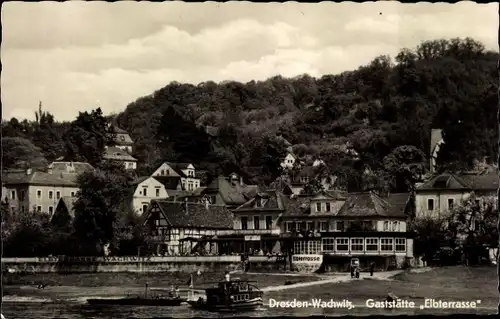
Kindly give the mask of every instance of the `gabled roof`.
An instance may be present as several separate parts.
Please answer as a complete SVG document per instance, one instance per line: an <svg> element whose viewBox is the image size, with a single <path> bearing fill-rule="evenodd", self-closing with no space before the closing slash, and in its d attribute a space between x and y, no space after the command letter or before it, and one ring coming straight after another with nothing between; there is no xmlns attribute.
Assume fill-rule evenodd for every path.
<svg viewBox="0 0 500 319"><path fill-rule="evenodd" d="M137 185L143 182L149 178L151 177L149 176L143 176L139 177L132 182L131 181L131 185Z"/></svg>
<svg viewBox="0 0 500 319"><path fill-rule="evenodd" d="M62 172L65 173L69 173L80 174L95 169L89 163L81 162L73 162L53 161L48 167L50 170L51 168L53 173L58 173Z"/></svg>
<svg viewBox="0 0 500 319"><path fill-rule="evenodd" d="M108 147L105 152L104 157L104 158L109 160L126 161L138 161L127 152L126 151L116 147Z"/></svg>
<svg viewBox="0 0 500 319"><path fill-rule="evenodd" d="M217 205L208 205L196 203L177 202L154 200L151 203L151 208L154 205L158 205L161 213L172 227L194 227L214 229L233 229L233 224L232 215L230 211L223 206ZM149 219L151 212L149 209L147 219Z"/></svg>
<svg viewBox="0 0 500 319"><path fill-rule="evenodd" d="M226 205L241 205L245 203L257 193L258 189L258 185L248 185L244 184L242 185L238 182L234 184L234 185L223 176L219 176L210 183L202 193L203 194L218 193Z"/></svg>
<svg viewBox="0 0 500 319"><path fill-rule="evenodd" d="M181 178L177 176L154 176L152 177L165 186L165 189L170 190L177 190L178 187L181 183ZM182 184L181 187L182 189Z"/></svg>
<svg viewBox="0 0 500 319"><path fill-rule="evenodd" d="M406 217L406 206L411 195L407 193L397 194L392 194L387 198L382 198L374 193L372 192L365 192L363 193L351 193L344 204L339 211L337 216L356 217L373 217L377 216L384 217Z"/></svg>
<svg viewBox="0 0 500 319"><path fill-rule="evenodd" d="M181 170L183 170L187 169L189 165L193 165L194 168L194 165L190 163L180 163L166 162L163 164L166 164L171 168L179 175L182 177L189 177Z"/></svg>
<svg viewBox="0 0 500 319"><path fill-rule="evenodd" d="M16 172L2 172L2 183L5 185L10 185L23 184L45 186L70 186L77 187L77 174L71 173L48 173L44 172L34 171L29 174L25 171L20 171Z"/></svg>
<svg viewBox="0 0 500 319"><path fill-rule="evenodd" d="M58 211L57 207L58 208L62 207L61 206L65 207L70 217L73 218L75 217L74 207L74 203L75 203L77 199L76 197L66 196L62 196L56 206L56 211Z"/></svg>
<svg viewBox="0 0 500 319"><path fill-rule="evenodd" d="M474 190L485 191L494 191L498 190L499 186L499 177L496 171L491 172L487 172L486 174L463 174L459 177L468 184L470 188Z"/></svg>
<svg viewBox="0 0 500 319"><path fill-rule="evenodd" d="M488 172L485 174L463 173L464 174L443 173L433 177L428 181L423 183L417 187L417 191L446 189L447 190L458 190L469 191L473 190L494 191L498 189L499 185L499 178L496 172Z"/></svg>
<svg viewBox="0 0 500 319"><path fill-rule="evenodd" d="M283 201L283 198L286 197L277 191L270 191L268 192L258 192L254 197L235 209L235 211L252 211L261 210L265 211L272 210L284 210L285 208Z"/></svg>

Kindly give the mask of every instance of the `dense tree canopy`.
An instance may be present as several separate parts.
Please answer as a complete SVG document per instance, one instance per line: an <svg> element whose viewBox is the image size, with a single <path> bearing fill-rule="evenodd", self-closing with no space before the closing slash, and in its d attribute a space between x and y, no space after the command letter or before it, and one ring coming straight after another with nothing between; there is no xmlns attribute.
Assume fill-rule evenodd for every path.
<svg viewBox="0 0 500 319"><path fill-rule="evenodd" d="M426 41L413 50L403 49L392 62L389 56L376 57L371 63L356 70L336 75L326 75L318 79L305 75L290 79L277 76L264 81L243 83L232 82L189 84L172 83L149 96L143 97L132 103L119 116L119 121L137 143L136 156L150 165L161 158L165 150L171 156L189 159L206 167L215 162L206 163L206 141L200 134L199 125L225 127L229 123L233 124L230 142L219 143L215 163L239 163L242 172L254 177L262 173L275 174L273 167L255 170L255 165L263 167L262 159L256 159L254 154L269 155L261 144L267 136L279 134L293 144L301 144L313 151L313 155L322 155L333 168L346 165L358 172L356 188L360 188L361 174L368 165L372 172L388 171L395 174L388 179L396 189L408 189L401 178L413 178L426 166L430 145L430 129L442 128L447 147L442 148L438 162L442 169L465 169L472 166L474 159L495 158L497 133L495 125L496 99L496 54L485 50L482 44L468 38L461 39ZM331 155L331 145L344 145L349 142L360 155L361 164L343 163L344 154ZM176 148L159 142L177 135L185 144ZM171 133L157 127L174 122L183 127L183 133L173 132L175 126L170 127ZM200 148L193 149L191 140L200 141ZM399 149L399 155L392 152L404 145L409 152ZM259 176L266 181L271 176ZM400 156L410 156L406 161Z"/></svg>
<svg viewBox="0 0 500 319"><path fill-rule="evenodd" d="M487 51L480 42L468 38L426 41L413 49L402 49L393 60L387 56L380 56L356 70L314 78L306 74L289 79L277 76L265 80L242 83L227 81L218 84L210 81L196 85L173 82L147 96L139 98L117 116L119 126L128 131L135 142L134 155L139 161L139 173L148 174L163 160L190 161L212 175L236 171L256 182L271 181L279 172L278 162L272 158L283 153L284 147L273 142L274 136L281 136L310 155L321 157L350 189L389 188L394 191L404 191L420 172L428 168L431 128L442 128L445 141L438 156L439 169L469 169L476 160L496 158L498 133L495 121L497 76L496 71L497 53ZM53 116L39 109L36 122L11 120L2 122L3 136L27 138L40 149L49 161L63 151L68 158L86 160L94 164L100 161L102 150L109 136L105 129L106 119L99 110L81 113L72 124L55 122ZM343 151L347 145L360 156L356 162ZM206 126L215 126L220 130L217 137L205 133Z"/></svg>

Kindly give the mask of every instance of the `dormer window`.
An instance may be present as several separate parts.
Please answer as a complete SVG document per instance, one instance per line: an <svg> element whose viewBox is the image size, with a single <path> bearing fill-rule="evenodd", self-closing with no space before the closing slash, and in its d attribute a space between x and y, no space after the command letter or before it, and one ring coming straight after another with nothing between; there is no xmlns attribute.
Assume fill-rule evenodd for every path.
<svg viewBox="0 0 500 319"><path fill-rule="evenodd" d="M326 212L330 212L331 210L331 205L328 201L326 204Z"/></svg>
<svg viewBox="0 0 500 319"><path fill-rule="evenodd" d="M122 135L121 134L120 139L121 141L125 141L125 137Z"/></svg>
<svg viewBox="0 0 500 319"><path fill-rule="evenodd" d="M316 203L316 210L317 212L321 212L321 203Z"/></svg>
<svg viewBox="0 0 500 319"><path fill-rule="evenodd" d="M165 170L161 170L161 175L164 176L165 174Z"/></svg>
<svg viewBox="0 0 500 319"><path fill-rule="evenodd" d="M256 207L262 207L263 205L263 199L261 198L257 198L256 201Z"/></svg>

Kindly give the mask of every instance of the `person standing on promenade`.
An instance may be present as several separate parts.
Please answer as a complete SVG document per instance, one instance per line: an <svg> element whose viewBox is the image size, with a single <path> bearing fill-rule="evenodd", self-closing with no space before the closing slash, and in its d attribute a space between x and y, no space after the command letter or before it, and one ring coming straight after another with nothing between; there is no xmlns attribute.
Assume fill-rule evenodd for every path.
<svg viewBox="0 0 500 319"><path fill-rule="evenodd" d="M370 263L370 276L373 276L374 271L375 267L375 264L372 260Z"/></svg>

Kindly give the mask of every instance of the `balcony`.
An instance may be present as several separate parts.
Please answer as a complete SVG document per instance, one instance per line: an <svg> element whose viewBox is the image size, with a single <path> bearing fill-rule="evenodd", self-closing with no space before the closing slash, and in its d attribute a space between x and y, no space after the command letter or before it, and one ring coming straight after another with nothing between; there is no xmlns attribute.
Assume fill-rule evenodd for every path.
<svg viewBox="0 0 500 319"><path fill-rule="evenodd" d="M217 232L217 235L220 236L243 235L280 235L280 229L245 229L247 230L239 229L234 229L232 230L222 230Z"/></svg>

